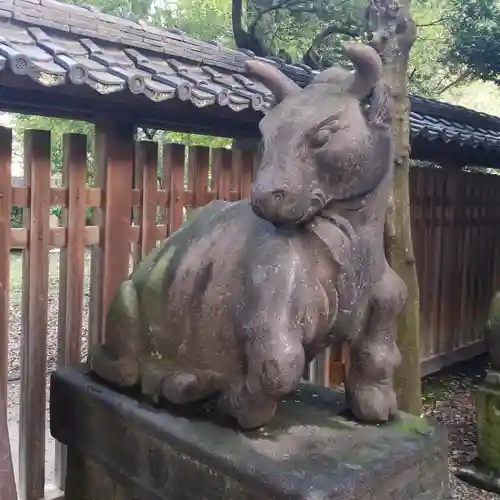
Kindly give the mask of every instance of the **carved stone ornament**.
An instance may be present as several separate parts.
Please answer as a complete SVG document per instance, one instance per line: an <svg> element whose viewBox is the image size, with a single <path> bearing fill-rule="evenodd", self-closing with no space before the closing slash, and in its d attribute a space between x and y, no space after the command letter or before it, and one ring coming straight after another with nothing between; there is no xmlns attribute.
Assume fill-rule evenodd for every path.
<svg viewBox="0 0 500 500"><path fill-rule="evenodd" d="M395 338L395 320L406 299L406 287L386 262L383 245L384 222L393 175L393 146L390 132L392 97L382 77L382 62L374 48L354 42L344 48L355 69L354 73L337 66L322 72L303 90L272 65L251 59L246 67L273 91L277 104L260 122L263 141L262 159L249 199L233 202L215 201L195 211L183 227L145 258L120 287L110 307L105 334L105 344L92 349L89 356L90 368L101 378L123 387L140 386L142 393L180 405L213 399L218 410L235 418L243 429L262 427L273 418L278 403L299 386L307 362L328 346L349 342L351 350L351 364L346 385L347 404L357 420L369 422L387 422L398 410L392 383L394 370L401 361Z"/></svg>

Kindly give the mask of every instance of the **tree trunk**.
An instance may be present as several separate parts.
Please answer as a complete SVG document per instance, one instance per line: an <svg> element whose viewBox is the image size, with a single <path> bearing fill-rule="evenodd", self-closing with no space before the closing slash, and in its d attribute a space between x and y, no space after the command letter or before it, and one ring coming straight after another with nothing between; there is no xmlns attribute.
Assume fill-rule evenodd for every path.
<svg viewBox="0 0 500 500"><path fill-rule="evenodd" d="M407 82L407 77L409 54L416 36L416 27L410 15L410 0L399 0L399 12L394 17L394 0L372 0L370 8L380 15L371 18L373 38L372 44L382 56L384 64L384 74L391 85L395 100L394 119L392 132L395 148L394 158L395 166L393 193L386 220L386 253L391 266L406 284L408 291L408 301L397 319L398 343L402 356L402 363L396 372L395 385L400 409L419 416L421 412L420 338L420 317L419 290L411 231L409 188L410 156L409 104ZM394 31L387 36L387 27L391 28L391 23Z"/></svg>

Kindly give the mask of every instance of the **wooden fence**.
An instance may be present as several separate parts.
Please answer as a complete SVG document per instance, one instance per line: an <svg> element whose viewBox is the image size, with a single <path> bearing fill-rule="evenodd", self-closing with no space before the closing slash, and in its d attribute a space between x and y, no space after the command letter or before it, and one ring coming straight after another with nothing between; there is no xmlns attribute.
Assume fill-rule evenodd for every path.
<svg viewBox="0 0 500 500"><path fill-rule="evenodd" d="M82 349L82 319L85 273L85 247L91 248L89 323L88 342L92 344L102 340L104 320L109 303L118 285L129 274L131 247L136 261L182 224L186 211L215 199L237 200L248 195L255 157L247 152L169 144L162 147L151 141L134 142L134 130L105 123L96 128L95 186L87 185L87 140L84 135L70 134L64 137L63 187L51 186L51 137L47 131L26 131L24 139L25 186L11 186L12 132L0 127L0 246L5 258L0 260L0 388L5 395L8 362L9 300L9 253L11 248L23 249L23 272L19 471L19 488L24 500L38 500L44 497L45 471L45 438L49 272L49 248L60 248L58 332L58 366L80 362ZM440 169L412 169L412 196L416 250L422 293L422 359L431 366L445 362L452 355L471 346L480 346L485 311L494 288L498 258L496 225L500 208L500 178ZM307 376L320 383L333 384L344 381L347 356L343 353L326 353L310 367ZM25 206L24 227L12 229L10 225L11 206ZM62 489L65 459L64 449L58 446L56 457L56 481ZM49 227L50 206L63 206L62 227ZM86 224L88 206L94 209L90 225Z"/></svg>
<svg viewBox="0 0 500 500"><path fill-rule="evenodd" d="M484 352L483 332L486 318L492 294L500 285L500 176L469 172L451 168L412 168L410 190L414 243L420 289L421 315L421 346L422 370L424 374L435 372L441 368Z"/></svg>

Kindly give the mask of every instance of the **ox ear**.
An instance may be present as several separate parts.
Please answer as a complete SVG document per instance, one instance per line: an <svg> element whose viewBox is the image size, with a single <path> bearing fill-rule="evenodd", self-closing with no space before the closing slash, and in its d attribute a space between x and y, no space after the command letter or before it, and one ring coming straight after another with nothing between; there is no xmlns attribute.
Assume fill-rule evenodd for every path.
<svg viewBox="0 0 500 500"><path fill-rule="evenodd" d="M354 78L350 89L350 93L354 94L360 101L371 93L382 78L383 72L382 60L376 50L370 46L361 43L349 42L344 44L344 51L354 66L355 70Z"/></svg>
<svg viewBox="0 0 500 500"><path fill-rule="evenodd" d="M246 61L245 68L247 72L253 74L269 88L275 97L277 103L279 103L288 97L299 93L301 89L298 85L285 75L278 69L272 65L262 61L250 59Z"/></svg>

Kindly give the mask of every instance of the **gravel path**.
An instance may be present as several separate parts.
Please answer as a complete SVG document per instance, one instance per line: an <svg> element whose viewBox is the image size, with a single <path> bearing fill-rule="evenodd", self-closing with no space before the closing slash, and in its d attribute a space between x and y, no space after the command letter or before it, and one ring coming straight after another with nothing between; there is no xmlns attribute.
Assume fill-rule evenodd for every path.
<svg viewBox="0 0 500 500"><path fill-rule="evenodd" d="M473 398L475 388L484 375L488 359L479 358L465 364L457 366L446 372L425 379L423 385L423 413L436 419L447 426L449 434L449 465L450 469L471 460L475 455L475 414ZM18 435L11 429L17 429L19 414L19 370L21 327L21 278L15 274L19 272L20 260L19 256L14 256L11 267L10 341L9 346L9 377L8 406L9 426L13 443L13 454L15 459ZM47 369L49 373L55 368L57 356L58 292L58 254L51 254L48 307ZM450 475L450 499L469 500L500 500L500 496L474 488ZM50 483L53 479L52 459L53 461L53 441L47 436L47 475ZM88 296L85 296L83 318L84 350L86 344L88 311ZM89 292L87 281L85 292ZM90 262L87 258L87 269Z"/></svg>

